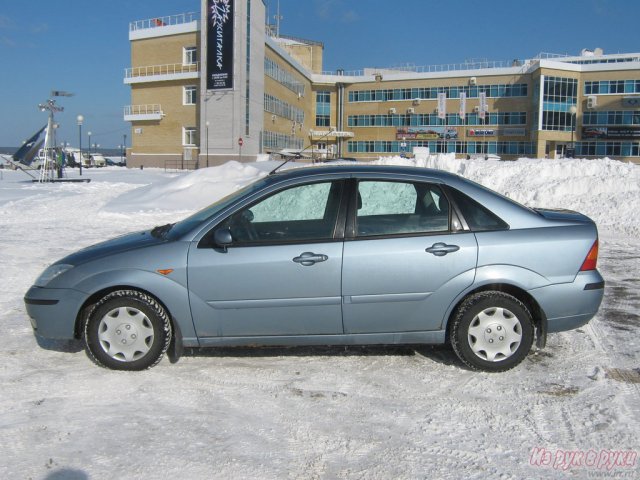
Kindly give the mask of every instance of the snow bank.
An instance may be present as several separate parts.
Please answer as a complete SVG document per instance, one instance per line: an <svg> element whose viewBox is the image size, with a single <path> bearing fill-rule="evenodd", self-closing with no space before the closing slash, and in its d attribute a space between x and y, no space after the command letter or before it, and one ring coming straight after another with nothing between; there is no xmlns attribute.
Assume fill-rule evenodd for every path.
<svg viewBox="0 0 640 480"><path fill-rule="evenodd" d="M255 164L245 164L234 161L230 161L221 166L202 169L171 179L161 180L126 193L118 197L103 207L104 211L117 213L143 211L174 211L178 212L193 211L200 209L240 188L245 185L267 174L271 162L261 162L260 168Z"/></svg>
<svg viewBox="0 0 640 480"><path fill-rule="evenodd" d="M430 156L426 161L416 162L398 157L382 159L374 163L415 165L419 167L435 168L458 174L492 189L528 206L535 207L564 208L578 211L592 218L601 230L631 236L640 236L640 220L636 213L640 210L640 166L609 159L565 159L555 160L522 158L516 161L498 161L478 159L467 160L455 159L453 154Z"/></svg>
<svg viewBox="0 0 640 480"><path fill-rule="evenodd" d="M455 158L453 154L440 154L417 160L398 157L384 157L372 164L436 168L458 174L503 194L523 204L533 207L564 208L578 211L591 217L602 231L631 236L640 236L640 221L636 214L640 209L640 166L604 158L596 160L580 159L568 159L556 160L523 158L516 161L503 161L476 159L466 160ZM203 169L172 179L164 179L126 193L107 204L103 210L110 212L172 211L181 212L197 210L259 178L275 167L279 162L261 160L254 163L229 162L221 166ZM300 167L292 163L284 168Z"/></svg>

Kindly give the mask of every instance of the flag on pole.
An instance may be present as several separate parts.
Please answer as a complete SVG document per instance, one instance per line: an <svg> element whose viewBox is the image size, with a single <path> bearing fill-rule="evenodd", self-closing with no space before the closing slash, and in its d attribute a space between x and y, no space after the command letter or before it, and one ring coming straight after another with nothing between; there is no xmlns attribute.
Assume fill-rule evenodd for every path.
<svg viewBox="0 0 640 480"><path fill-rule="evenodd" d="M447 97L445 92L440 92L442 93L438 93L437 99L438 101L438 117L441 119L446 119L446 101Z"/></svg>
<svg viewBox="0 0 640 480"><path fill-rule="evenodd" d="M466 115L466 93L464 92L460 92L460 102L459 115L460 119L464 120Z"/></svg>
<svg viewBox="0 0 640 480"><path fill-rule="evenodd" d="M485 119L488 109L486 96L486 92L480 92L479 95L480 106L479 107L479 118L483 120Z"/></svg>

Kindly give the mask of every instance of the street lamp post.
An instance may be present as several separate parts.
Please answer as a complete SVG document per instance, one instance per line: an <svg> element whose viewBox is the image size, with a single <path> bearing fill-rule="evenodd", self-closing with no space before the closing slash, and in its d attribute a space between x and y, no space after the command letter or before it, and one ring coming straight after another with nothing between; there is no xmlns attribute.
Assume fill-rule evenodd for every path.
<svg viewBox="0 0 640 480"><path fill-rule="evenodd" d="M125 164L126 162L126 141L127 135L125 134L123 134L123 157L125 160Z"/></svg>
<svg viewBox="0 0 640 480"><path fill-rule="evenodd" d="M82 135L82 126L84 119L83 115L78 115L77 118L77 122L79 129L79 168L80 176L82 176L82 150L81 145L82 145L81 141Z"/></svg>
<svg viewBox="0 0 640 480"><path fill-rule="evenodd" d="M577 108L575 105L571 105L569 109L569 113L571 114L571 154L572 152L571 158L575 157L575 148L574 137L576 126L576 116Z"/></svg>

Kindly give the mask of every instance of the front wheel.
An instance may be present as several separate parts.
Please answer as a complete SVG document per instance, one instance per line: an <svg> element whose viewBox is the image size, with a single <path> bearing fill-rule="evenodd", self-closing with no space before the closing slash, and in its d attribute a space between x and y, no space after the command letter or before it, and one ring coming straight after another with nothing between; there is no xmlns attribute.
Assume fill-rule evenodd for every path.
<svg viewBox="0 0 640 480"><path fill-rule="evenodd" d="M171 337L171 326L169 317L165 310L153 297L135 290L118 290L107 295L97 302L89 314L84 329L84 337L88 354L98 365L117 370L143 370L156 365L162 358L170 343Z"/></svg>
<svg viewBox="0 0 640 480"><path fill-rule="evenodd" d="M515 297L502 292L491 291L474 294L464 300L455 313L450 329L450 341L455 352L462 362L471 368L491 372L505 371L516 366L526 357L532 346L534 334L534 327L532 317L527 307Z"/></svg>

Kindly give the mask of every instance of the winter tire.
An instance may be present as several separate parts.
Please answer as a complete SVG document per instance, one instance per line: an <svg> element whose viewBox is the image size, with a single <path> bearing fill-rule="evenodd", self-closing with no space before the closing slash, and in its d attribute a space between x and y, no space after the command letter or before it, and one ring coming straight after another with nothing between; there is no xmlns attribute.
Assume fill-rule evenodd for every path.
<svg viewBox="0 0 640 480"><path fill-rule="evenodd" d="M171 341L172 332L169 317L166 311L153 297L135 290L118 290L107 295L97 302L89 314L84 329L84 338L88 354L98 365L117 370L140 370L151 368L161 360Z"/></svg>
<svg viewBox="0 0 640 480"><path fill-rule="evenodd" d="M524 304L514 297L503 292L491 291L478 293L467 297L457 309L450 327L450 342L455 352L463 363L473 369L495 372L505 371L518 365L527 355L531 348L534 335L534 326L530 312Z"/></svg>

